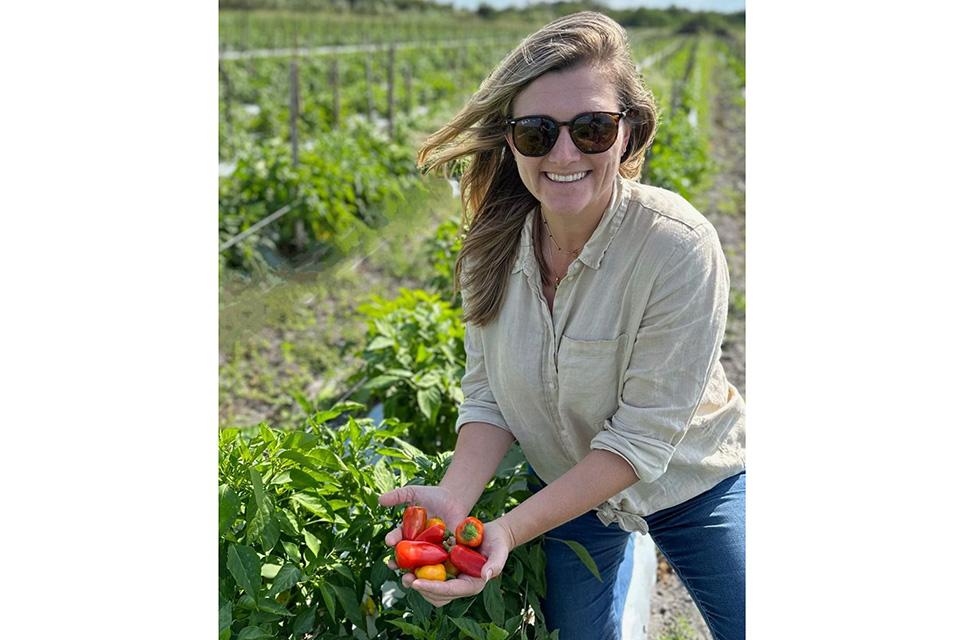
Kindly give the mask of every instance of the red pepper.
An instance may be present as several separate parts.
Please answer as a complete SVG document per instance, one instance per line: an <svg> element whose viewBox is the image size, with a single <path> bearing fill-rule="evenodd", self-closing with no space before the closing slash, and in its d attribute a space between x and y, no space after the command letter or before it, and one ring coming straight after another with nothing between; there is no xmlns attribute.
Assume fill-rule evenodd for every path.
<svg viewBox="0 0 960 640"><path fill-rule="evenodd" d="M427 565L443 564L450 556L443 547L432 543L420 541L404 540L398 543L395 548L395 557L397 566L403 569L415 569Z"/></svg>
<svg viewBox="0 0 960 640"><path fill-rule="evenodd" d="M486 557L470 548L457 544L451 550L449 554L449 558L452 564L461 572L474 577L481 577L481 570L487 560Z"/></svg>
<svg viewBox="0 0 960 640"><path fill-rule="evenodd" d="M481 545L483 538L483 523L474 517L468 517L456 528L455 535L457 543L470 547L477 547Z"/></svg>
<svg viewBox="0 0 960 640"><path fill-rule="evenodd" d="M404 540L414 540L426 527L427 513L425 508L417 506L409 505L404 512L402 522L402 535Z"/></svg>
<svg viewBox="0 0 960 640"><path fill-rule="evenodd" d="M418 541L424 541L439 544L443 542L447 530L443 524L436 524L425 529L414 539Z"/></svg>

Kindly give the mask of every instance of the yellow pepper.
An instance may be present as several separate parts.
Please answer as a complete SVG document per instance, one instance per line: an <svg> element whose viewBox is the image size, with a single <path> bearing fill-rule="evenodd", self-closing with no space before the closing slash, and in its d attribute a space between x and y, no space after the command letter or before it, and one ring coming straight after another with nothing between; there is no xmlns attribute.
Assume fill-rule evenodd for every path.
<svg viewBox="0 0 960 640"><path fill-rule="evenodd" d="M422 579L440 581L445 581L447 572L443 564L436 564L432 565L425 565L416 569L415 572L416 577Z"/></svg>

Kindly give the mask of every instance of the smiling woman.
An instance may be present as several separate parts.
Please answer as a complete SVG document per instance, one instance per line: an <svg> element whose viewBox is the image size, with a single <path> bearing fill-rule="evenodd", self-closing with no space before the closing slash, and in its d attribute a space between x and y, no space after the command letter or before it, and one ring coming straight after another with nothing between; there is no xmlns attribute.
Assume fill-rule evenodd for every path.
<svg viewBox="0 0 960 640"><path fill-rule="evenodd" d="M518 442L530 465L534 494L515 508L485 525L480 552L487 560L479 574L441 582L404 575L403 582L437 606L480 593L516 547L546 533L546 623L566 640L618 638L632 572L625 568L630 537L649 534L689 589L716 639L744 638L745 552L745 405L719 361L728 305L729 275L717 232L705 217L677 194L635 182L657 126L653 101L637 74L623 28L599 13L582 12L556 20L527 38L498 65L460 112L422 146L418 160L427 169L447 171L467 160L461 182L466 234L456 268L464 304L466 363L453 460L439 486L407 486L381 496L381 504L418 503L450 522L466 518L513 441ZM601 581L588 571L566 541L575 541L590 553ZM399 529L386 536L391 547L403 539Z"/></svg>

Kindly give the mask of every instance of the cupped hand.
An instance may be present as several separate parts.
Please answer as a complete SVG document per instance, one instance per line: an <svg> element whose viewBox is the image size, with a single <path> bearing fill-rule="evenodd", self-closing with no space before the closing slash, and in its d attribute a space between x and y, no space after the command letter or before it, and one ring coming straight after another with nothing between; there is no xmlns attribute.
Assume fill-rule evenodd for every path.
<svg viewBox="0 0 960 640"><path fill-rule="evenodd" d="M402 579L404 586L413 588L420 592L427 601L437 607L441 607L458 598L474 596L482 592L488 580L500 576L510 552L514 547L512 535L501 523L499 519L484 524L483 543L476 550L486 557L487 561L481 569L481 578L474 577L461 573L456 578L443 581L435 581L416 578L412 573L405 574Z"/></svg>

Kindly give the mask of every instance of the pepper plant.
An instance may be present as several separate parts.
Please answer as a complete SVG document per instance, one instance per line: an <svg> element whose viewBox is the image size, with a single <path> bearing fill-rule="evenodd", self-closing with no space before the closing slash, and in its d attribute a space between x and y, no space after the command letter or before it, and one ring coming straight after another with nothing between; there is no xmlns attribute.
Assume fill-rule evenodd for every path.
<svg viewBox="0 0 960 640"><path fill-rule="evenodd" d="M534 540L512 551L502 575L488 583L481 595L458 600L437 610L415 591L405 589L386 563L390 550L383 541L387 532L399 524L402 508L380 508L377 496L404 484L437 484L450 464L451 452L429 455L398 438L406 426L392 418L374 426L372 419L349 415L367 408L355 403L344 403L311 416L297 429L282 431L261 423L256 430L223 429L219 445L219 638L249 640L260 638L305 639L353 637L361 640L407 638L430 639L549 638L539 603L545 591L543 539ZM483 521L493 520L528 496L526 462L516 447L506 457L472 513Z"/></svg>

